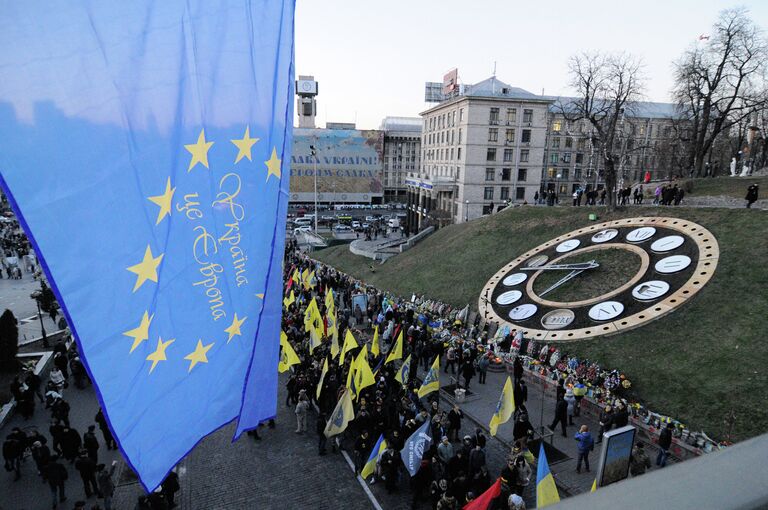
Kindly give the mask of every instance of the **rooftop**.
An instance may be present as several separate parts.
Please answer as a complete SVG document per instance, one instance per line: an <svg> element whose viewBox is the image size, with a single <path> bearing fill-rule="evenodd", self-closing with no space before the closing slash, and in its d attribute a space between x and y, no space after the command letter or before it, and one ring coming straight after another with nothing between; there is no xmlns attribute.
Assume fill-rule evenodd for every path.
<svg viewBox="0 0 768 510"><path fill-rule="evenodd" d="M422 119L418 117L403 117L389 116L383 119L379 128L380 130L389 131L407 131L420 132L422 127Z"/></svg>

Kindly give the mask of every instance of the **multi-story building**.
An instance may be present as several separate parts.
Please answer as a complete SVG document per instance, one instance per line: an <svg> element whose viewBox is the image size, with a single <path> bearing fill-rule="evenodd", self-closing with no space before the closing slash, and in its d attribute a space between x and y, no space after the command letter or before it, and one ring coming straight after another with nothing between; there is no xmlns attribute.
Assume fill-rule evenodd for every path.
<svg viewBox="0 0 768 510"><path fill-rule="evenodd" d="M673 104L665 103L639 102L627 109L625 115L620 119L613 153L620 155L617 167L617 185L621 187L649 179L667 178L671 171L675 154L670 154L669 140L672 136L675 108ZM541 190L554 190L562 197L569 196L577 189L601 189L604 183L602 169L603 161L596 144L593 127L586 120L568 121L562 113L558 103L567 103L571 98L559 98L550 107L544 163L545 170L541 180Z"/></svg>
<svg viewBox="0 0 768 510"><path fill-rule="evenodd" d="M508 85L492 77L477 84L463 86L459 94L440 103L422 113L421 164L406 178L409 229L416 230L432 224L437 225L466 221L491 212L507 202L532 202L535 194L540 188L549 117L549 107L554 100Z"/></svg>
<svg viewBox="0 0 768 510"><path fill-rule="evenodd" d="M386 117L382 122L379 129L384 132L383 181L385 202L406 202L406 175L418 170L420 162L421 129L422 123L421 118L399 117Z"/></svg>

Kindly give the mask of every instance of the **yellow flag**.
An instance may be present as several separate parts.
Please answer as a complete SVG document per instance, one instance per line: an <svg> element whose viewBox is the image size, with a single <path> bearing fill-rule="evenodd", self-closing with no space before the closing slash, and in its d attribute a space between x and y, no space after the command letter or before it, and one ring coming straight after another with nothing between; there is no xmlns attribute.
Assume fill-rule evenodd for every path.
<svg viewBox="0 0 768 510"><path fill-rule="evenodd" d="M357 358L356 362L355 385L355 389L356 395L359 395L362 390L367 387L375 384L375 379L370 366L367 361L367 354L366 347L364 346Z"/></svg>
<svg viewBox="0 0 768 510"><path fill-rule="evenodd" d="M346 387L352 391L352 398L354 399L356 393L354 390L355 373L357 366L357 359L353 358L350 364L348 375L346 383Z"/></svg>
<svg viewBox="0 0 768 510"><path fill-rule="evenodd" d="M396 342L394 346L391 350L385 362L385 365L393 361L398 359L402 359L403 339L403 334L402 329L399 334Z"/></svg>
<svg viewBox="0 0 768 510"><path fill-rule="evenodd" d="M316 279L314 269L308 276L307 280L308 280L309 289L314 289L316 285Z"/></svg>
<svg viewBox="0 0 768 510"><path fill-rule="evenodd" d="M331 333L331 340L332 338L331 347L331 358L334 359L340 353L338 334L338 328L335 315L334 316L334 327L332 333L329 329L329 333Z"/></svg>
<svg viewBox="0 0 768 510"><path fill-rule="evenodd" d="M282 348L278 369L280 373L283 373L289 369L291 365L299 364L301 361L290 344L287 339L287 335L281 331L280 344Z"/></svg>
<svg viewBox="0 0 768 510"><path fill-rule="evenodd" d="M513 414L515 407L513 388L510 377L507 377L502 393L496 407L496 410L491 419L489 427L491 436L495 436L499 425L507 422Z"/></svg>
<svg viewBox="0 0 768 510"><path fill-rule="evenodd" d="M371 346L371 353L377 357L380 353L379 341L378 324L374 329L374 334Z"/></svg>
<svg viewBox="0 0 768 510"><path fill-rule="evenodd" d="M324 435L328 438L341 433L347 428L349 421L354 420L354 410L351 396L351 392L348 390L344 392L325 427Z"/></svg>
<svg viewBox="0 0 768 510"><path fill-rule="evenodd" d="M410 353L409 355L398 370L396 374L395 378L405 389L409 378L410 373L411 357Z"/></svg>
<svg viewBox="0 0 768 510"><path fill-rule="evenodd" d="M339 361L340 364L344 364L345 360L346 353L353 349L358 347L359 345L350 330L349 327L346 331L345 340L341 351L341 355Z"/></svg>
<svg viewBox="0 0 768 510"><path fill-rule="evenodd" d="M596 479L593 482L590 493L591 492L595 492L597 490Z"/></svg>
<svg viewBox="0 0 768 510"><path fill-rule="evenodd" d="M313 354L314 349L320 346L321 342L321 338L320 333L316 327L312 327L309 332L310 336L309 347L310 355Z"/></svg>
<svg viewBox="0 0 768 510"><path fill-rule="evenodd" d="M304 270L301 274L301 280L305 290L309 290L308 279L309 275L309 271L308 269L304 269Z"/></svg>
<svg viewBox="0 0 768 510"><path fill-rule="evenodd" d="M435 391L439 391L439 376L440 368L439 355L438 355L426 375L418 392L419 399L430 393Z"/></svg>
<svg viewBox="0 0 768 510"><path fill-rule="evenodd" d="M308 305L304 315L304 321L305 331L309 331L313 326L313 322L316 315L319 315L319 312L315 298L313 297Z"/></svg>
<svg viewBox="0 0 768 510"><path fill-rule="evenodd" d="M300 282L300 275L298 269L295 269L293 274L291 278L294 282L294 283L299 284Z"/></svg>
<svg viewBox="0 0 768 510"><path fill-rule="evenodd" d="M289 296L285 298L284 297L283 303L286 309L289 308L290 305L295 302L295 295L293 291L294 290L291 290Z"/></svg>
<svg viewBox="0 0 768 510"><path fill-rule="evenodd" d="M332 337L334 333L338 334L337 327L336 318L335 313L330 312L326 314L327 326L327 336Z"/></svg>
<svg viewBox="0 0 768 510"><path fill-rule="evenodd" d="M329 369L328 364L328 360L329 359L325 358L321 373L321 376L318 383L316 390L316 399L319 401L325 377Z"/></svg>
<svg viewBox="0 0 768 510"><path fill-rule="evenodd" d="M331 288L327 288L327 290L325 298L325 304L329 313L333 313L333 312L335 308L335 304L333 291Z"/></svg>

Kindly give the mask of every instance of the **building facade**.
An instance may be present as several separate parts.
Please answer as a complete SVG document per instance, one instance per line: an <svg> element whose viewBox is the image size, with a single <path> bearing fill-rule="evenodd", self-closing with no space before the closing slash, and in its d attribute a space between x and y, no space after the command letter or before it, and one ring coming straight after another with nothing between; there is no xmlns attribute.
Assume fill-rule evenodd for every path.
<svg viewBox="0 0 768 510"><path fill-rule="evenodd" d="M393 202L406 203L406 175L418 170L420 164L421 130L422 122L420 118L398 117L387 117L382 122L380 128L384 135L383 177L384 195L384 201L388 203Z"/></svg>
<svg viewBox="0 0 768 510"><path fill-rule="evenodd" d="M509 203L532 203L535 195L540 189L549 118L549 107L554 99L536 95L504 83L493 77L477 84L463 86L460 94L422 112L421 163L406 179L407 192L408 226L413 231L422 229L429 225L441 225L466 221L488 214Z"/></svg>

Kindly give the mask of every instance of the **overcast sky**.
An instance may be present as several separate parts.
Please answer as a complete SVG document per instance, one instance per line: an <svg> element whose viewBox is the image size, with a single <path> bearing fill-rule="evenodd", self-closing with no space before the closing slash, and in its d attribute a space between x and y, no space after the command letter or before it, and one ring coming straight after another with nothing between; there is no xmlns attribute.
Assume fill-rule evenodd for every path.
<svg viewBox="0 0 768 510"><path fill-rule="evenodd" d="M460 83L475 83L491 76L495 60L498 79L537 94L568 94L567 60L573 53L585 50L626 51L643 58L647 80L647 99L668 102L671 85L671 62L702 35L708 34L720 10L739 5L746 6L759 26L768 27L768 0L747 0L739 3L711 0L648 0L644 2L585 0L580 2L491 0L392 0L375 2L364 0L297 0L296 27L296 75L314 75L319 84L318 124L321 128L327 121L354 122L362 129L377 128L384 116L417 116L424 108L424 81L441 81L444 73L454 67L458 67Z"/></svg>

